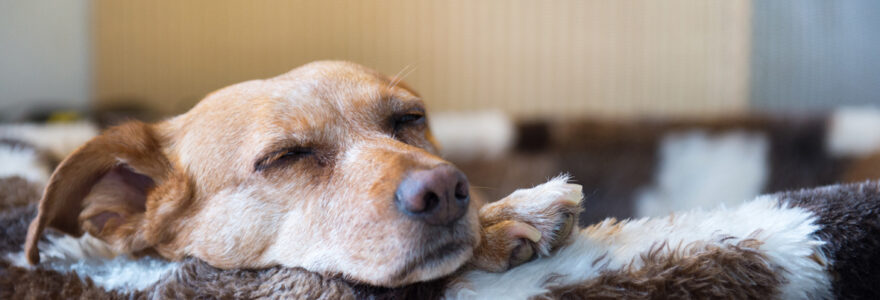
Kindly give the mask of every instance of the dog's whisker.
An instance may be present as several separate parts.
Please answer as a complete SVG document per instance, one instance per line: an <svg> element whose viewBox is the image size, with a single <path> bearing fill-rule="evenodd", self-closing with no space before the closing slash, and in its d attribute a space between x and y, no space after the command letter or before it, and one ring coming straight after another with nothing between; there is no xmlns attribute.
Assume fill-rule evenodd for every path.
<svg viewBox="0 0 880 300"><path fill-rule="evenodd" d="M392 77L393 78L395 79L400 77L401 74L411 67L412 67L412 64L409 64L405 66Z"/></svg>
<svg viewBox="0 0 880 300"><path fill-rule="evenodd" d="M411 64L408 64L398 72L391 78L392 80L389 84L389 89L395 87L397 84L401 79L401 75L411 67Z"/></svg>
<svg viewBox="0 0 880 300"><path fill-rule="evenodd" d="M418 68L416 67L411 65L407 65L406 67L396 74L393 80L390 84L388 89L392 89L394 88L405 78L412 73ZM407 73L402 73L405 72Z"/></svg>

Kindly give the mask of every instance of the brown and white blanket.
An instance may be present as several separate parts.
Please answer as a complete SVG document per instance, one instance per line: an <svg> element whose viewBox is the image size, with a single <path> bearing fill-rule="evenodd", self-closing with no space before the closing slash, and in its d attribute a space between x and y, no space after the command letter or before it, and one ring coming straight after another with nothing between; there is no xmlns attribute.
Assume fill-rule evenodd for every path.
<svg viewBox="0 0 880 300"><path fill-rule="evenodd" d="M880 184L873 182L833 186L765 196L732 208L688 212L665 217L618 222L607 220L585 228L573 236L572 243L553 254L503 273L461 272L444 279L397 288L373 287L350 282L337 275L312 273L302 269L281 267L259 270L221 270L194 259L171 263L149 255L139 258L107 257L96 241L51 234L42 240L44 253L48 256L43 264L34 267L26 266L21 254L28 223L33 217L45 178L52 168L52 151L16 141L0 143L0 151L12 148L12 161L33 171L0 178L0 299L82 298L308 298L312 299L367 298L483 298L503 295L516 298L757 298L880 298L880 246ZM626 143L617 145L620 135L603 136L601 127L589 126L595 130L579 132L590 136L588 148L602 153L562 151L571 155L617 157L631 152L614 152L611 148L637 149ZM816 174L838 174L814 184L842 176L842 168L860 160L834 158L827 160L794 157L785 165L823 169L832 166L835 171ZM792 147L806 143L814 147L812 139L793 140ZM772 144L787 147L781 134ZM623 181L618 188L638 186ZM587 204L595 197L587 190ZM621 172L629 169L605 166ZM662 143L652 138L653 148ZM806 135L823 130L805 130ZM607 145L596 145L604 137ZM798 176L810 177L807 171ZM686 136L684 143L694 142Z"/></svg>
<svg viewBox="0 0 880 300"><path fill-rule="evenodd" d="M461 298L483 298L497 296L516 298L570 298L577 299L610 298L652 299L661 298L842 298L871 298L880 295L880 245L880 182L842 185L760 197L736 208L689 212L669 217L618 222L611 219L586 228L573 236L573 241L553 254L502 273L473 271L454 274L449 278L392 289L350 283L339 276L316 274L302 269L278 267L260 270L222 270L193 259L170 263L150 256L137 259L122 257L107 259L93 256L90 242L57 235L44 238L48 258L40 265L31 267L24 264L21 249L29 222L36 210L33 204L5 209L0 217L0 299L86 298L304 298L308 299Z"/></svg>

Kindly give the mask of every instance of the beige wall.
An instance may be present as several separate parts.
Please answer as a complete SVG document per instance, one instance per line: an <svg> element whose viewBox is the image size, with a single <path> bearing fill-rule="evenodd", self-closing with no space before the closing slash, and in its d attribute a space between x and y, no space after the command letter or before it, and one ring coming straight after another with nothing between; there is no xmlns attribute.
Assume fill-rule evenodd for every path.
<svg viewBox="0 0 880 300"><path fill-rule="evenodd" d="M28 114L41 109L67 109L86 110L89 104L91 79L90 42L90 6L88 1L63 1L30 0L26 1L0 1L0 120L20 120Z"/></svg>
<svg viewBox="0 0 880 300"><path fill-rule="evenodd" d="M96 95L100 104L137 100L166 113L182 112L211 90L244 80L271 76L316 59L345 59L361 63L392 75L410 65L415 69L405 80L423 94L434 111L497 108L520 116L545 115L630 117L635 116L701 115L742 111L747 108L750 4L748 0L683 0L661 1L601 0L579 1L486 0L302 1L129 1L95 0Z"/></svg>

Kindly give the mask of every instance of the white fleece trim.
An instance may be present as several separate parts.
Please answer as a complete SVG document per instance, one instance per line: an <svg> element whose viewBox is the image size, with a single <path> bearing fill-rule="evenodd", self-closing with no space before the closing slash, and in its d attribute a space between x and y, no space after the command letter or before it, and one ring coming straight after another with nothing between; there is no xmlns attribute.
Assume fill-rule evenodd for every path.
<svg viewBox="0 0 880 300"><path fill-rule="evenodd" d="M0 125L0 138L6 138L24 141L40 149L45 149L60 160L95 136L99 133L97 126L90 122L80 121L71 123L29 124L8 124Z"/></svg>
<svg viewBox="0 0 880 300"><path fill-rule="evenodd" d="M578 283L597 277L602 270L619 269L631 262L638 266L643 262L639 256L664 241L669 245L687 245L698 241L725 244L735 244L746 238L754 238L763 242L760 249L773 265L788 270L781 274L787 282L781 289L781 299L817 299L830 297L830 279L824 268L811 258L824 243L811 235L820 228L814 224L815 218L811 213L800 208L780 207L774 197L759 197L734 209L721 208L709 211L697 210L682 214L660 218L648 218L624 222L615 234L610 221L606 221L581 231L574 241L554 254L517 267L504 273L491 273L480 271L473 271L463 274L458 282L447 291L446 297L454 299L493 299L500 296L506 299L525 299L547 293L547 288L541 285L551 276L559 276L553 283L564 285ZM722 236L735 237L720 241Z"/></svg>
<svg viewBox="0 0 880 300"><path fill-rule="evenodd" d="M47 235L49 243L39 243L41 262L39 267L53 270L63 273L75 272L82 278L90 278L95 284L108 290L120 290L124 291L143 290L162 279L168 276L179 267L179 263L166 261L158 258L148 257L133 259L125 255L116 255L107 244L87 234L79 238L75 238L65 235ZM35 268L27 263L24 251L16 253L11 253L5 258L13 265L25 268Z"/></svg>
<svg viewBox="0 0 880 300"><path fill-rule="evenodd" d="M41 186L47 183L51 171L43 160L34 149L30 148L20 147L7 144L0 144L0 178L17 176L21 177L30 182L37 184Z"/></svg>

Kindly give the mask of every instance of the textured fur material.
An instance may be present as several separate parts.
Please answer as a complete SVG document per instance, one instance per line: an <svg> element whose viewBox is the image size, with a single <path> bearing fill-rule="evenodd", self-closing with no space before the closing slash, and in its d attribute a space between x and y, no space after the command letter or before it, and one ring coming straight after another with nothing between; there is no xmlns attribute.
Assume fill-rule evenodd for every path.
<svg viewBox="0 0 880 300"><path fill-rule="evenodd" d="M354 298L355 292L347 283L334 279L325 279L319 275L299 269L274 268L256 271L250 270L222 270L211 267L203 262L189 259L179 265L174 273L142 291L107 290L94 283L90 278L81 276L75 272L65 273L39 266L34 268L25 268L11 265L7 260L0 260L0 299L48 299L63 298L98 299L153 298L174 298L178 299L199 297L228 298L291 297L295 298L334 299ZM0 252L5 258L7 254L21 251L29 222L35 216L35 205L16 208L0 213L0 226L3 230L0 239Z"/></svg>
<svg viewBox="0 0 880 300"><path fill-rule="evenodd" d="M382 288L350 283L333 274L322 275L295 268L273 268L258 270L222 270L190 257L174 265L174 272L140 290L132 290L130 286L108 286L104 280L85 269L66 270L46 264L33 268L22 268L9 263L7 254L21 252L27 223L34 215L34 206L21 206L36 200L40 193L37 186L20 177L0 178L0 190L4 195L0 217L0 299L86 298L311 298L315 299L388 298L409 298L428 299L437 298L449 291L447 279L409 285L398 288ZM739 237L716 236L715 239L688 244L665 243L655 244L638 254L638 263L622 264L607 269L591 279L570 281L560 274L533 274L536 278L547 275L540 283L547 289L532 295L537 297L558 298L668 298L745 297L783 295L801 298L790 293L802 290L802 286L791 285L792 267L776 268L787 257L761 251L768 245L753 236ZM859 185L838 186L782 194L775 198L814 213L817 232L800 236L813 236L828 242L816 253L798 261L814 268L827 266L831 271L831 292L842 298L878 298L880 294L875 284L879 279L876 270L880 269L878 220L880 187L876 182ZM554 256L550 256L508 271L512 274ZM607 227L612 233L622 227L619 223L610 222ZM118 257L107 264L124 263L126 258ZM594 260L593 265L603 267L604 260ZM50 236L41 242L53 242L57 238ZM663 238L662 233L643 236ZM755 215L754 220L773 220ZM816 272L796 272L796 274L816 274ZM503 291L490 295L499 296Z"/></svg>
<svg viewBox="0 0 880 300"><path fill-rule="evenodd" d="M719 299L734 296L741 298L756 299L768 298L778 295L777 287L783 283L782 277L771 269L766 257L756 250L760 246L755 240L745 240L737 244L721 246L713 245L692 248L683 254L677 251L663 253L659 247L640 258L645 264L642 268L631 267L605 272L596 278L574 285L551 287L549 294L541 297L555 299L655 299L661 296L667 299Z"/></svg>
<svg viewBox="0 0 880 300"><path fill-rule="evenodd" d="M46 154L22 142L11 140L0 140L0 178L9 177L19 177L35 183L41 185L48 181L49 176L51 173L51 168L47 163L49 160Z"/></svg>
<svg viewBox="0 0 880 300"><path fill-rule="evenodd" d="M17 206L21 206L38 202L42 194L42 190L55 163L51 155L32 146L24 141L0 137L0 211Z"/></svg>
<svg viewBox="0 0 880 300"><path fill-rule="evenodd" d="M806 210L781 205L774 196L764 196L734 208L722 208L705 211L698 210L665 217L623 221L607 220L582 230L572 243L547 258L539 259L503 273L471 272L459 277L448 295L459 298L482 299L500 294L520 299L540 296L552 291L553 286L577 286L613 274L631 274L629 280L634 282L643 281L657 270L668 269L667 260L676 261L678 257L710 261L717 260L717 248L733 251L734 255L719 255L726 266L714 268L709 265L705 269L680 267L675 278L666 277L670 283L680 280L691 282L707 278L716 278L715 284L722 284L723 278L747 278L759 286L723 282L732 288L731 293L743 296L769 290L783 298L809 298L820 299L828 293L830 283L822 265L813 258L822 255L819 248L823 242L812 235L819 227L813 224L814 216ZM671 291L661 290L661 298ZM769 282L768 271L775 273ZM650 290L646 285L636 290Z"/></svg>
<svg viewBox="0 0 880 300"><path fill-rule="evenodd" d="M4 210L10 208L38 202L41 195L41 190L42 186L38 185L18 176L13 176L9 177L4 177L0 178L0 210Z"/></svg>
<svg viewBox="0 0 880 300"><path fill-rule="evenodd" d="M833 292L840 299L880 299L880 235L880 182L867 182L860 184L853 184L842 186L835 186L784 193L779 196L782 200L815 212L818 217L817 224L823 228L815 234L827 242L823 249L830 260L830 271L835 281Z"/></svg>
<svg viewBox="0 0 880 300"><path fill-rule="evenodd" d="M750 222L774 222L781 225L781 235L774 235L772 227L750 234L739 233L733 226L728 235L721 234L712 239L703 239L698 236L675 238L675 233L638 234L627 238L619 233L671 222L687 226L688 214L653 220L641 220L624 223L608 221L582 231L597 237L618 237L610 241L623 248L611 254L602 255L600 247L567 246L554 255L531 262L497 276L508 279L518 273L530 274L531 282L544 286L547 290L531 295L542 298L591 299L631 298L636 299L676 298L767 298L776 295L783 298L822 298L821 277L809 278L815 272L802 268L809 266L831 269L830 290L839 298L868 298L880 296L876 286L880 233L878 223L880 208L880 183L844 185L762 197L740 208ZM143 291L108 290L74 272L63 273L40 266L30 269L13 266L5 261L0 262L0 298L90 298L273 298L344 299L367 298L381 299L412 297L423 299L438 298L443 293L453 291L473 274L459 274L451 288L443 280L391 289L352 284L338 277L315 274L301 269L278 267L260 270L221 270L194 259L186 259L173 273ZM21 251L28 220L34 216L34 205L9 209L0 214L0 249L3 255ZM577 251L578 257L592 257L581 270L601 270L594 276L573 278L548 267L536 267L567 255L564 251ZM799 238L816 241L821 238L827 243L807 244L821 247L821 251L810 254L779 244L780 240ZM766 214L776 210L782 213L781 218L811 220L794 228L786 227ZM631 252L639 259L633 261L616 259L628 247L646 244L647 250ZM567 269L578 270L576 260L569 258L565 262ZM506 286L505 291L511 292L523 287L494 280ZM688 227L687 235L711 229ZM808 289L820 292L810 296ZM665 241L659 245L651 240Z"/></svg>

